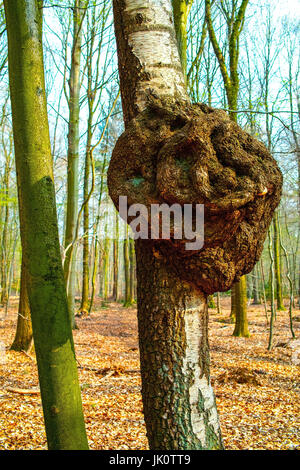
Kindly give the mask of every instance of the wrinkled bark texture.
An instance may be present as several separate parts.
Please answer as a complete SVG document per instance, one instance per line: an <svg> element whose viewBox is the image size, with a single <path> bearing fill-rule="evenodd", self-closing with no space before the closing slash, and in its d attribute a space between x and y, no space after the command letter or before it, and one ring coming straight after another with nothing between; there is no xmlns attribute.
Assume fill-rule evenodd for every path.
<svg viewBox="0 0 300 470"><path fill-rule="evenodd" d="M197 252L185 251L186 240L175 240L172 232L168 240L136 240L138 293L138 316L144 412L150 449L219 449L223 447L214 396L209 379L209 356L207 332L207 294L228 289L243 274L250 271L260 254L268 225L280 197L282 178L277 165L263 145L241 130L225 113L200 104L191 105L187 94L178 52L170 0L114 0L114 18L118 52L119 70L125 130L115 146L108 173L108 188L115 206L119 209L119 196L127 196L129 205L139 203L146 205L150 216L150 206L156 203L205 205L205 243L203 249Z"/></svg>
<svg viewBox="0 0 300 470"><path fill-rule="evenodd" d="M172 263L180 277L208 294L229 289L242 275L250 272L260 257L268 227L281 196L282 176L275 161L264 145L245 132L222 111L210 108L205 105L192 105L166 102L152 103L129 124L115 146L108 174L110 194L117 207L119 195L127 196L129 205L139 203L146 206L150 215L150 204L205 204L205 239L203 249L198 252L185 251L185 240L171 240L157 240L156 247L168 263Z"/></svg>
<svg viewBox="0 0 300 470"><path fill-rule="evenodd" d="M153 255L153 245L151 241L138 240L136 244L138 287L138 316L141 362L143 402L150 448L170 450L175 449L218 449L222 447L222 442L213 389L210 384L209 367L209 349L207 332L208 320L207 302L205 296L188 284L178 281L169 265L165 263L164 259ZM154 274L149 277L149 272Z"/></svg>

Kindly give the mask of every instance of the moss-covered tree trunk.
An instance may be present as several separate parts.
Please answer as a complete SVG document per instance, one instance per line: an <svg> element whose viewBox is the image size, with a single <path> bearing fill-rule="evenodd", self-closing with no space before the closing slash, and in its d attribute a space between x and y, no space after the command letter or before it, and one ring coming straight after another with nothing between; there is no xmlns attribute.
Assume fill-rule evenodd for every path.
<svg viewBox="0 0 300 470"><path fill-rule="evenodd" d="M193 3L193 0L172 0L173 11L174 19L174 23L179 53L180 55L181 63L184 76L186 77L187 71L187 23L189 12Z"/></svg>
<svg viewBox="0 0 300 470"><path fill-rule="evenodd" d="M203 293L184 283L172 267L157 257L152 242L147 240L136 240L138 299L138 318L144 412L150 448L164 450L187 449L212 449L223 448L213 390L210 386L207 329L207 300ZM118 53L122 100L125 126L141 111L145 109L149 93L161 98L188 100L177 47L170 0L149 1L143 7L138 0L114 0L114 16Z"/></svg>
<svg viewBox="0 0 300 470"><path fill-rule="evenodd" d="M247 281L246 276L242 276L240 280L235 286L235 313L236 311L235 327L233 335L239 337L248 337L250 336L248 328L247 311Z"/></svg>
<svg viewBox="0 0 300 470"><path fill-rule="evenodd" d="M88 449L84 424L79 383L63 273L58 232L52 162L47 114L41 33L41 2L34 0L4 0L8 40L9 74L17 177L20 207L20 221L23 258L28 276L28 291L44 416L49 449Z"/></svg>
<svg viewBox="0 0 300 470"><path fill-rule="evenodd" d="M30 309L27 285L28 281L27 280L28 276L26 270L26 265L22 260L21 275L21 279L20 292L18 312L17 327L15 337L11 349L17 351L27 351L30 349L32 342L32 327Z"/></svg>
<svg viewBox="0 0 300 470"><path fill-rule="evenodd" d="M233 323L235 321L236 315L236 310L235 295L236 293L234 287L231 290L231 304L230 319Z"/></svg>

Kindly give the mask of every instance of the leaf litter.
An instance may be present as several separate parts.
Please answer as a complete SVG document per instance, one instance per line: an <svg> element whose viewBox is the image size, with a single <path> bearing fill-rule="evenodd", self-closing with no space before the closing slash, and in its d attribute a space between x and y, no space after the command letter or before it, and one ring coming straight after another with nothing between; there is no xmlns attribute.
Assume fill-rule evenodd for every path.
<svg viewBox="0 0 300 470"><path fill-rule="evenodd" d="M211 377L215 392L225 447L232 450L247 449L264 449L271 450L300 449L300 382L299 378L300 350L299 339L291 340L287 311L278 313L274 329L274 346L271 351L267 351L268 331L262 306L249 306L248 311L250 338L236 338L232 336L233 324L229 324L230 302L229 298L222 298L222 314L217 314L215 309L210 309L210 321ZM77 319L79 329L74 331L74 337L85 419L90 448L97 450L141 450L148 449L145 426L142 411L141 385L137 329L136 308L123 308L121 304L111 303L104 310L99 299L94 311L89 318ZM17 449L38 450L47 448L38 383L37 369L33 351L28 354L8 350L14 338L17 316L17 298L12 298L7 319L0 322L0 342L4 343L6 348L0 359L0 450L12 450ZM300 330L300 312L296 310L294 328L298 339Z"/></svg>

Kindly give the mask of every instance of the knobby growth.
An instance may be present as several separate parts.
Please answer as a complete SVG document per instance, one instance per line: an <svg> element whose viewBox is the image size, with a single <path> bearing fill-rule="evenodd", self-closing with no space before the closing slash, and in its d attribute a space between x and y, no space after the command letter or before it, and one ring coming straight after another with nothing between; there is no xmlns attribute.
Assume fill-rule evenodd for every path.
<svg viewBox="0 0 300 470"><path fill-rule="evenodd" d="M243 275L251 271L261 254L268 227L281 196L282 176L276 162L264 145L239 127L224 111L211 108L203 104L190 104L186 102L159 101L153 98L145 110L132 119L115 146L108 174L108 183L112 199L118 209L119 196L127 196L129 205L138 203L147 206L149 214L151 204L205 204L205 235L203 248L198 251L184 251L186 240L175 240L171 235L169 240L152 240L154 252L167 263L172 265L181 278L207 294L227 290Z"/></svg>

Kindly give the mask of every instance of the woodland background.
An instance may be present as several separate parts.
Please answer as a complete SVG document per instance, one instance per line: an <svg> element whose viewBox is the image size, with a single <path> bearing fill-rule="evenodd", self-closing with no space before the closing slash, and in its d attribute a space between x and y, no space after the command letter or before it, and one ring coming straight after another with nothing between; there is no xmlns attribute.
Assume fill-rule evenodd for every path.
<svg viewBox="0 0 300 470"><path fill-rule="evenodd" d="M136 291L134 244L128 229L117 214L108 195L106 174L113 148L123 126L111 0L80 1L81 9L75 10L79 0L44 1L43 40L47 97L62 259L68 270L68 291L69 305L74 314L75 339L79 353L78 361L88 377L83 382L84 403L93 417L100 406L99 399L85 391L93 389L96 376L112 382L110 390L105 390L109 403L113 393L118 397L118 404L132 389L134 416L127 409L125 419L137 425L136 448L145 448L146 444L140 412L137 347L134 314ZM230 305L231 291L210 297L211 318L216 335L211 337L216 388L229 386L219 405L222 421L222 407L226 407L224 396L232 392L241 396L245 386L254 387L253 397L257 397L257 387L270 387L274 373L281 377L277 384L280 390L276 396L285 438L265 439L261 448L295 448L299 443L296 430L288 424L297 411L293 384L300 359L289 341L296 336L299 326L300 279L300 148L299 125L300 119L299 64L299 2L249 1L239 34L238 97L235 110L228 102L224 82L229 70L230 49L228 40L230 32L230 15L236 11L238 2L226 0L212 2L212 18L217 40L223 55L226 74L220 67L204 16L204 0L194 0L187 25L187 56L186 67L188 90L193 101L228 110L235 114L239 124L252 135L263 141L277 161L284 176L283 196L269 232L261 260L247 277L247 286L243 301L248 312L249 332L247 326L236 336L252 336L249 340L231 338L235 317L234 306ZM0 311L1 340L4 376L11 372L11 385L4 385L4 415L12 427L16 425L16 416L8 418L5 414L24 406L24 416L34 413L36 397L7 389L31 389L37 385L35 363L30 352L32 336L28 319L28 300L17 306L21 288L21 249L7 62L7 43L3 5L0 5ZM232 378L219 361L222 348L238 348L239 370L233 367ZM0 434L0 448L26 448L30 444L15 435L16 429ZM122 422L120 441L107 430L109 440L95 443L95 448L113 448L113 440L125 449L133 429L127 432ZM247 442L225 435L230 448L244 448L255 438L246 426ZM14 337L19 309L19 328L23 329L22 341ZM85 358L88 349L80 350L83 343L92 345L95 334L95 349ZM105 336L102 359L97 359L96 346L102 342ZM101 329L106 320L110 333L116 328L116 334L105 335ZM35 448L42 448L45 439L42 432ZM14 349L29 354L4 351L14 343ZM281 394L288 383L287 404ZM265 407L268 393L259 397ZM101 415L102 423L113 418ZM242 407L251 407L248 397ZM74 178L70 180L70 160ZM266 367L255 362L268 361ZM132 342L123 340L132 334ZM70 261L70 244L74 253ZM124 322L124 329L115 326Z"/></svg>

